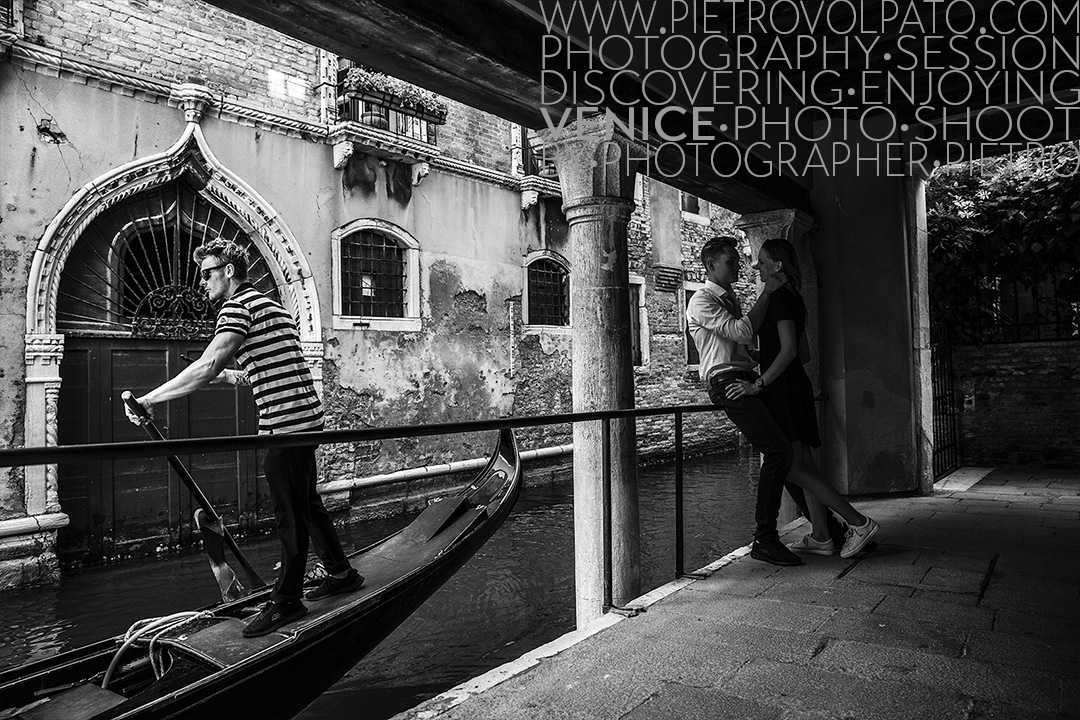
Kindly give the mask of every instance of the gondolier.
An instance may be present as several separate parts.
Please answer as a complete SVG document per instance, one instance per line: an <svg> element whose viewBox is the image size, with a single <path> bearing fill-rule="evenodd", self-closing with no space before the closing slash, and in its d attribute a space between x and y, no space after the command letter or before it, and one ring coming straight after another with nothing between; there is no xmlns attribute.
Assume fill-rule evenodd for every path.
<svg viewBox="0 0 1080 720"><path fill-rule="evenodd" d="M323 430L323 409L299 344L299 336L293 318L281 305L259 292L247 279L248 252L235 242L216 239L196 248L193 259L200 264L200 281L211 302L223 302L213 338L201 357L164 384L136 399L152 418L154 405L187 395L211 383L251 384L258 412L260 435ZM305 596L312 600L360 588L364 578L351 566L343 550L332 521L317 492L315 446L269 449L263 466L274 505L277 532L281 545L281 569L269 601L243 631L245 637L263 636L305 615L308 610L301 600L309 540L330 575ZM127 408L128 419L139 425L145 420ZM234 356L242 371L225 369Z"/></svg>

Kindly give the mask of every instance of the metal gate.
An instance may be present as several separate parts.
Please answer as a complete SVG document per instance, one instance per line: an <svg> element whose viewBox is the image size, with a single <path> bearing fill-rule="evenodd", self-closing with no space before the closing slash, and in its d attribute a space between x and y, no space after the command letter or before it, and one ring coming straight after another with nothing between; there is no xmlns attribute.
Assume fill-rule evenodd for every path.
<svg viewBox="0 0 1080 720"><path fill-rule="evenodd" d="M932 323L931 328L932 409L934 441L933 446L933 471L935 480L959 468L958 420L953 383L952 358L952 351L948 327L942 323Z"/></svg>

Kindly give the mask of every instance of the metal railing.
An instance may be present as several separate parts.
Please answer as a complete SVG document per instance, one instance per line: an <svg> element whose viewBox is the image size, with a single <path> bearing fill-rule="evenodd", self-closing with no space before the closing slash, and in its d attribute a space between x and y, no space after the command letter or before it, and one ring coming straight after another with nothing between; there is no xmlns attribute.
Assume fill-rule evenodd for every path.
<svg viewBox="0 0 1080 720"><path fill-rule="evenodd" d="M42 447L0 449L0 467L8 467L205 453L332 444L498 430L505 428L523 428L599 421L602 425L602 476L604 567L604 611L621 610L612 604L611 511L611 420L618 419L670 415L674 416L675 578L684 577L683 500L683 419L685 414L720 411L719 407L712 405L693 405L570 413L522 418L511 418L426 425L265 435L157 440L122 443L103 443Z"/></svg>

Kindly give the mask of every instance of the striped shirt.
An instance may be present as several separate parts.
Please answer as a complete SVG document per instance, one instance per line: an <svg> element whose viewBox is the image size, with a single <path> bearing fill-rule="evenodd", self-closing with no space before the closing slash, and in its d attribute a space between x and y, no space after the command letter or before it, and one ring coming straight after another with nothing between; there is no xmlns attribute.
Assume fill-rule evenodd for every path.
<svg viewBox="0 0 1080 720"><path fill-rule="evenodd" d="M235 356L250 380L259 417L259 434L266 434L321 430L323 426L323 411L309 368L301 350L298 332L292 317L280 304L262 294L250 283L243 283L222 307L217 319L216 333L234 333L244 337Z"/></svg>

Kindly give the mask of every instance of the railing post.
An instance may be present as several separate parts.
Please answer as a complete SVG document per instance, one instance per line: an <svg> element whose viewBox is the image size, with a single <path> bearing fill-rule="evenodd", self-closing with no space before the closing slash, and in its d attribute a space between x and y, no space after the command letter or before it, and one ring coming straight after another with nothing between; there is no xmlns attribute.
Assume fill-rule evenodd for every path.
<svg viewBox="0 0 1080 720"><path fill-rule="evenodd" d="M612 540L611 475L611 420L605 417L601 421L602 434L601 443L602 486L601 491L602 517L603 598L602 612L607 613L612 607L612 551L611 544Z"/></svg>
<svg viewBox="0 0 1080 720"><path fill-rule="evenodd" d="M684 573L684 531L683 498L684 483L683 458L683 439L682 412L674 413L675 423L675 557L675 579L682 577Z"/></svg>

